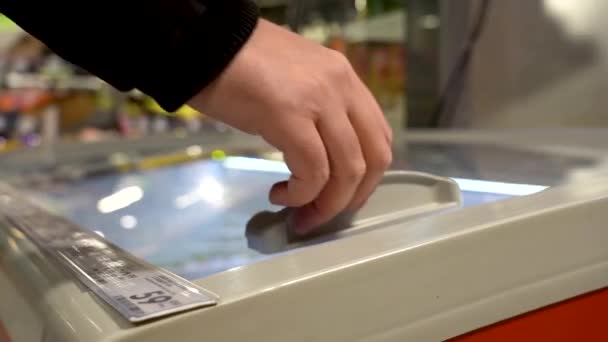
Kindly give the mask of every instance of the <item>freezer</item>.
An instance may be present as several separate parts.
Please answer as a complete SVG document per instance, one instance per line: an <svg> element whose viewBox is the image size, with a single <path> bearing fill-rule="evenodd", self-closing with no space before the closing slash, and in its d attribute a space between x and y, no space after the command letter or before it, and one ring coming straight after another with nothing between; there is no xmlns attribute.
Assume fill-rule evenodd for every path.
<svg viewBox="0 0 608 342"><path fill-rule="evenodd" d="M279 153L255 138L230 135L199 139L178 139L166 144L140 142L87 146L76 150L69 146L5 156L0 193L0 341L203 341L387 341L492 340L497 336L533 336L548 336L547 324L575 335L608 338L600 320L607 313L608 261L608 174L605 159L607 146L568 137L568 132L497 133L479 132L411 132L396 140L394 165L370 202L360 213L331 222L312 237L290 236L283 209L268 204L267 190L290 175ZM112 251L100 274L98 247Z"/></svg>

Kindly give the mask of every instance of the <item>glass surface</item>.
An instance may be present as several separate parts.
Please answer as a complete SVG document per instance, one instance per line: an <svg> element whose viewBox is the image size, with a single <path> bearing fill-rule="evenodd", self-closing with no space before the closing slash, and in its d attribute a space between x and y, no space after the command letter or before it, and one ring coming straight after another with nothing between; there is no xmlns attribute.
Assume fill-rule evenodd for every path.
<svg viewBox="0 0 608 342"><path fill-rule="evenodd" d="M422 143L406 143L402 151L397 153L396 157L398 167L433 173L444 176L488 181L549 186L553 186L566 182L570 174L573 170L585 168L593 168L599 161L593 158L571 156L546 153L514 147L486 144Z"/></svg>
<svg viewBox="0 0 608 342"><path fill-rule="evenodd" d="M91 176L78 181L57 182L41 187L33 187L27 191L42 205L101 235L139 257L191 280L253 262L267 257L248 248L245 233L246 222L256 213L263 210L279 210L268 203L267 192L273 183L286 179L288 171L282 162L245 157L232 157L222 161L204 160L137 173L113 173ZM426 144L409 144L397 157L394 168L422 171L456 178L462 188L466 207L541 191L544 187L558 184L564 180L571 169L591 165L591 160L556 157L489 146Z"/></svg>
<svg viewBox="0 0 608 342"><path fill-rule="evenodd" d="M273 183L284 179L285 175L280 173L242 171L225 168L220 161L201 161L142 173L118 174L95 177L76 183L55 184L34 195L40 204L99 234L135 255L157 265L168 269L188 279L194 279L255 261L264 256L248 248L244 234L246 222L258 211L270 209L275 210L267 201L267 191Z"/></svg>

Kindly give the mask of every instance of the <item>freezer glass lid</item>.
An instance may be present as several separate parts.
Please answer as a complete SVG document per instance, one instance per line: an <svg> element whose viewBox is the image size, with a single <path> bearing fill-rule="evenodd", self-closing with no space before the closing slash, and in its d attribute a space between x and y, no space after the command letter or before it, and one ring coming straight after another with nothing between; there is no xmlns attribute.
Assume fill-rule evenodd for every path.
<svg viewBox="0 0 608 342"><path fill-rule="evenodd" d="M271 257L249 249L245 235L245 225L253 215L264 210L280 210L268 203L267 192L273 183L286 179L288 170L281 162L255 157L234 156L219 160L202 160L139 172L123 173L119 172L87 177L78 181L57 182L43 187L33 186L26 191L31 198L48 209L72 220L78 224L103 236L107 239L139 257L191 280ZM455 178L461 187L466 205L477 205L516 196L531 194L562 181L570 169L585 166L593 162L588 160L546 156L532 153L512 152L502 149L432 144L409 144L399 154L394 167L398 169L411 169ZM530 168L536 170L531 175Z"/></svg>

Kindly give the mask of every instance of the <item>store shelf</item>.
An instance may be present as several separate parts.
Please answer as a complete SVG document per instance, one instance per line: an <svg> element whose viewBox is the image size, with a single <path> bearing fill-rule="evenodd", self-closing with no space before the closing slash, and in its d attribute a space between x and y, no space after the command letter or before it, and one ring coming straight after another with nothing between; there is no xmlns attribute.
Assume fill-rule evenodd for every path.
<svg viewBox="0 0 608 342"><path fill-rule="evenodd" d="M353 43L364 42L369 42L400 43L405 42L407 36L406 31L406 16L404 11L395 11L393 12L377 16L370 19L362 20L347 24L344 29L344 32L346 40Z"/></svg>
<svg viewBox="0 0 608 342"><path fill-rule="evenodd" d="M8 88L15 89L37 89L60 90L89 90L94 91L100 89L103 83L100 79L90 76L76 76L72 75L68 77L51 77L46 75L17 73L13 72L8 74L6 78L6 84Z"/></svg>
<svg viewBox="0 0 608 342"><path fill-rule="evenodd" d="M320 43L324 43L337 31L342 32L344 39L350 43L376 42L381 43L404 43L407 38L406 14L402 11L397 11L366 19L359 19L340 27L340 24L316 24L303 28L300 33L307 38Z"/></svg>

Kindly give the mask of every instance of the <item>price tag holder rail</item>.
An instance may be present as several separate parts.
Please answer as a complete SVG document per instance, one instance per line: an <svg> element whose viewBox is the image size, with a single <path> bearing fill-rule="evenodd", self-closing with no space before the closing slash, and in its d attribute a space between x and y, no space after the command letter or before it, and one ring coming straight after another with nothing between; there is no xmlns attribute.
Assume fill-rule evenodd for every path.
<svg viewBox="0 0 608 342"><path fill-rule="evenodd" d="M53 259L66 268L82 283L103 301L112 307L131 323L141 323L194 309L216 305L219 297L170 272L141 260L92 232L84 229L64 218L54 215L26 200L14 188L0 182L0 214L26 235L44 252L50 255Z"/></svg>

